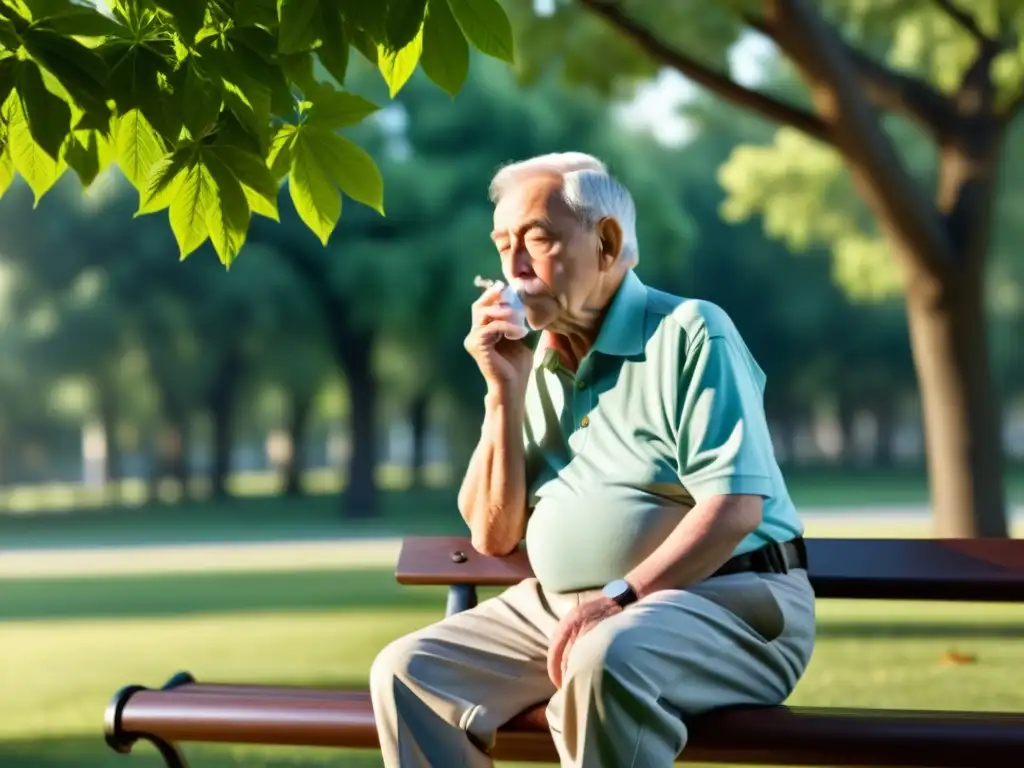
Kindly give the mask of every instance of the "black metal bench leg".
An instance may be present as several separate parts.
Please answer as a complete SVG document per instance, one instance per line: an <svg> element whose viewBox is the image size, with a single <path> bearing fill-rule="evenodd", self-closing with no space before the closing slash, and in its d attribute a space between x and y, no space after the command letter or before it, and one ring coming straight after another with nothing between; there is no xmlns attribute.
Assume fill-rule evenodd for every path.
<svg viewBox="0 0 1024 768"><path fill-rule="evenodd" d="M148 741L157 749L167 768L188 768L188 763L181 751L174 745L158 736L147 734L125 733L122 724L122 712L133 694L142 690L148 690L143 686L133 685L120 689L107 708L105 719L105 739L108 746L117 753L129 754L137 741L142 740ZM188 682L192 682L190 678L185 680L185 674L179 673L163 687L168 688Z"/></svg>
<svg viewBox="0 0 1024 768"><path fill-rule="evenodd" d="M188 764L183 754L172 744L158 737L150 736L142 736L141 738L148 740L156 747L165 763L166 768L188 768Z"/></svg>
<svg viewBox="0 0 1024 768"><path fill-rule="evenodd" d="M476 606L478 602L477 592L475 585L469 584L456 584L449 587L446 609L446 616L451 616L455 614L472 608Z"/></svg>

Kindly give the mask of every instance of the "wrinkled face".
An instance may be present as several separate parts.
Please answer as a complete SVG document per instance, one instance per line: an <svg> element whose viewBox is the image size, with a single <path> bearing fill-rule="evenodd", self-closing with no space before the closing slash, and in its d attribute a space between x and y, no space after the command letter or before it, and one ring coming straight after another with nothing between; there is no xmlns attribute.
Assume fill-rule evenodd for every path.
<svg viewBox="0 0 1024 768"><path fill-rule="evenodd" d="M506 281L518 280L526 290L522 296L529 325L534 329L557 328L563 323L583 314L588 301L600 284L604 261L601 252L601 241L596 230L583 224L565 203L561 194L562 179L556 174L538 174L524 178L505 192L494 209L492 238L500 255L502 268Z"/></svg>

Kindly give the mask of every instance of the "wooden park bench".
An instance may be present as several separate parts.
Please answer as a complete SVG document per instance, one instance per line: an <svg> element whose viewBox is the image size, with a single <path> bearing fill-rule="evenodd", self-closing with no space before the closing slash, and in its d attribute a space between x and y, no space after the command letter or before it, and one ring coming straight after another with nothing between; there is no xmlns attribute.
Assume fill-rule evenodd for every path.
<svg viewBox="0 0 1024 768"><path fill-rule="evenodd" d="M968 767L1024 765L1024 713L832 709L778 706L715 711L688 722L690 739L684 754L686 761L772 765ZM175 744L186 742L219 742L366 748L378 748L370 697L367 691L342 691L295 687L198 683L187 673L178 673L159 690L132 685L118 691L106 710L106 742L117 752L128 753L139 738L155 744L169 768L184 768L187 763ZM810 578L819 598L1001 602L1024 602L1024 540L850 540L812 539L807 541ZM465 538L435 537L404 540L397 567L398 582L409 585L449 585L448 613L475 606L478 587L505 587L532 575L524 551L504 558L485 557L475 552ZM500 731L495 755L497 759L558 763L541 704L515 718Z"/></svg>

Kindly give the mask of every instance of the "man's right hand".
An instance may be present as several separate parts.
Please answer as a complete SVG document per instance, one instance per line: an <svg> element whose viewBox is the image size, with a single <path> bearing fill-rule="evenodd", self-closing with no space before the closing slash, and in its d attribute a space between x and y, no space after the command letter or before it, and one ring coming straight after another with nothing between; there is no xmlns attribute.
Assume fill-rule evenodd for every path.
<svg viewBox="0 0 1024 768"><path fill-rule="evenodd" d="M491 393L512 396L519 400L524 396L534 352L521 340L511 340L505 337L506 332L513 333L517 327L515 310L501 303L501 285L492 285L472 304L472 325L463 345L477 363Z"/></svg>

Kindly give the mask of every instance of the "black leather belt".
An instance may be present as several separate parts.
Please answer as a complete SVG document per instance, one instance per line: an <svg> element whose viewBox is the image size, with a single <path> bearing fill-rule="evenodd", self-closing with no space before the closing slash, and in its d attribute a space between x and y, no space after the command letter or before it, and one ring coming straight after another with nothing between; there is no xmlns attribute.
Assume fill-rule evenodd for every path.
<svg viewBox="0 0 1024 768"><path fill-rule="evenodd" d="M801 536L783 543L774 542L746 553L733 557L714 573L711 578L745 572L768 573L786 573L793 568L807 569L807 555L805 542Z"/></svg>

